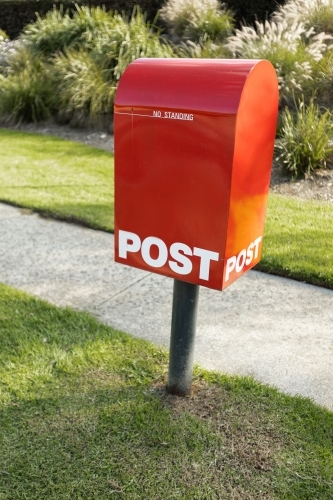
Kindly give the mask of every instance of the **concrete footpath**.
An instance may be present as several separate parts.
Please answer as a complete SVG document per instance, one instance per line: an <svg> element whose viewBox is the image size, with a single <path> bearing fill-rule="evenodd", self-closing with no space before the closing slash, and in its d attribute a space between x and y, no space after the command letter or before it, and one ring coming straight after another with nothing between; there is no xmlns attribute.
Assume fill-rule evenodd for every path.
<svg viewBox="0 0 333 500"><path fill-rule="evenodd" d="M195 358L196 362L207 368L231 374L251 375L257 380L275 386L288 393L308 396L321 405L333 410L333 291L258 272L250 271L224 292L218 292L201 287L200 291ZM150 340L157 344L169 346L173 280L117 264L113 262L113 235L39 217L23 210L0 204L0 281L44 299L59 306L69 306L75 309L88 311L102 321L141 338Z"/></svg>

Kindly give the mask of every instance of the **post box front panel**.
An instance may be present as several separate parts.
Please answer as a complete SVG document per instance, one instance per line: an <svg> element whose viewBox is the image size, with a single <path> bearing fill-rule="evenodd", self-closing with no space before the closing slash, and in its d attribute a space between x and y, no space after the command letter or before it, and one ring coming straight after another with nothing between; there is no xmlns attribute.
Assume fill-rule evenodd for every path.
<svg viewBox="0 0 333 500"><path fill-rule="evenodd" d="M175 278L217 289L222 289L223 262L226 239L234 142L235 116L220 116L212 114L194 113L189 110L177 111L167 108L149 109L137 106L123 108L118 106L115 113L115 125L117 132L115 146L116 168L116 196L115 200L116 222L115 232L116 248L116 261L129 265Z"/></svg>

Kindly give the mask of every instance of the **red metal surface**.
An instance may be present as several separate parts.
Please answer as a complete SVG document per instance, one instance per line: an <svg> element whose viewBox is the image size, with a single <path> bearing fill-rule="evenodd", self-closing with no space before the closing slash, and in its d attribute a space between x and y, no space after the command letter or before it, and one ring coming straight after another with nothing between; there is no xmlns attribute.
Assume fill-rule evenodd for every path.
<svg viewBox="0 0 333 500"><path fill-rule="evenodd" d="M138 59L129 66L123 75L116 94L114 122L115 144L115 261L182 280L220 290L232 283L260 260L278 106L278 91L276 73L268 61L238 60L151 59Z"/></svg>

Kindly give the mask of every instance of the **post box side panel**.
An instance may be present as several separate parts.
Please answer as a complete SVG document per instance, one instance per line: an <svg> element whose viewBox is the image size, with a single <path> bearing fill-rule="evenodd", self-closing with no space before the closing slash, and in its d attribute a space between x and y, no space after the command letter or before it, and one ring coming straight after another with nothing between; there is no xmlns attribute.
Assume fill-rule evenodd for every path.
<svg viewBox="0 0 333 500"><path fill-rule="evenodd" d="M243 87L249 73L257 62L253 60L189 59L141 59L133 61L124 72L117 90L115 101L115 108L130 106L134 104L139 104L145 109L188 110L192 112L236 114Z"/></svg>
<svg viewBox="0 0 333 500"><path fill-rule="evenodd" d="M235 123L235 116L218 116L195 112L192 120L165 119L153 115L152 111L139 106L131 106L132 114L124 107L118 106L115 113L116 140L115 145L115 261L185 281L222 290L223 265L231 180L231 169L233 158ZM125 243L119 241L120 230L123 239L129 233L137 234L141 245L134 246L125 255L118 246ZM162 257L166 247L168 256ZM208 265L208 275L203 268ZM154 259L158 265L152 266Z"/></svg>
<svg viewBox="0 0 333 500"><path fill-rule="evenodd" d="M226 246L223 288L225 288L258 263L261 257L264 225L269 187L277 119L278 107L278 84L274 67L267 61L260 61L250 73L243 90L237 115L235 145L227 239Z"/></svg>

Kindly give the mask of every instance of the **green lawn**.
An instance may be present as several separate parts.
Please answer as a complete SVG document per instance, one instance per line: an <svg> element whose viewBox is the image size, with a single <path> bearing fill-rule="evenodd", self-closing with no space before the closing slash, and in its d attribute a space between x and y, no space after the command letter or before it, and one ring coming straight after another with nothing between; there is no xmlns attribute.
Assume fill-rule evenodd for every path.
<svg viewBox="0 0 333 500"><path fill-rule="evenodd" d="M92 227L110 231L113 227L113 155L99 149L53 137L21 132L16 132L0 129L0 200L7 201L24 207L28 207L51 216L83 223Z"/></svg>
<svg viewBox="0 0 333 500"><path fill-rule="evenodd" d="M249 379L218 375L195 368L194 395L190 398L179 398L166 395L164 388L168 357L164 350L103 325L87 314L60 309L0 284L0 500L37 500L176 499L188 500L239 499L331 500L333 496L333 413L314 405L309 399L289 397Z"/></svg>
<svg viewBox="0 0 333 500"><path fill-rule="evenodd" d="M4 130L0 130L0 200L37 210L45 214L64 219L83 223L92 227L109 231L113 230L113 210L114 206L113 187L113 155L94 148L52 137ZM258 269L286 276L333 289L333 205L325 202L316 202L270 194L265 233L263 257Z"/></svg>
<svg viewBox="0 0 333 500"><path fill-rule="evenodd" d="M301 280L310 283L333 289L333 204L322 202L287 197L270 194L269 200L265 230L263 257L258 268L265 271Z"/></svg>

